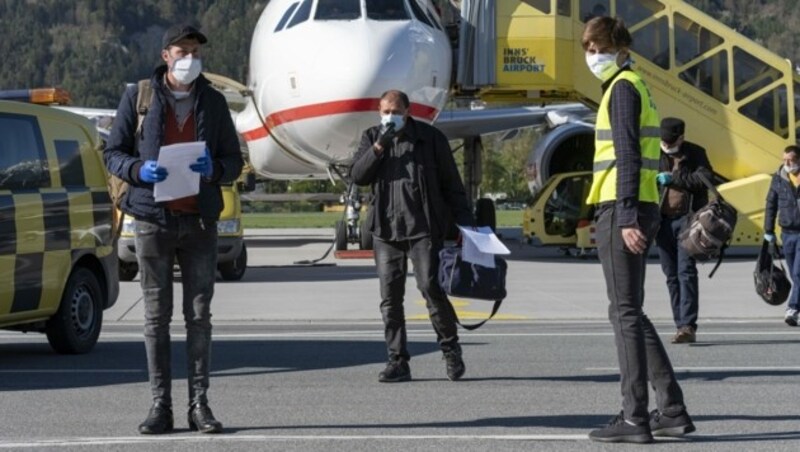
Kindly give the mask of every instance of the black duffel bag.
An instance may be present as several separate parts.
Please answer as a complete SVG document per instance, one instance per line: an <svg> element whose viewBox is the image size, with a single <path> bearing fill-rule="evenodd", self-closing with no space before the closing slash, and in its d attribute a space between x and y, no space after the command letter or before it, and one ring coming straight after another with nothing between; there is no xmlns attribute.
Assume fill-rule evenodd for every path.
<svg viewBox="0 0 800 452"><path fill-rule="evenodd" d="M771 247L768 241L764 241L758 257L755 270L753 274L756 293L767 303L771 305L780 305L787 300L791 290L791 284L779 259L779 252L775 249L776 245ZM780 266L774 265L777 260Z"/></svg>
<svg viewBox="0 0 800 452"><path fill-rule="evenodd" d="M439 285L447 295L459 297L495 301L489 318L473 325L465 325L457 320L458 324L466 329L471 330L478 328L495 315L499 308L502 301L506 296L506 283L507 263L503 258L495 255L495 267L491 268L464 261L461 254L463 250L459 247L444 247L439 254L440 261L438 272Z"/></svg>
<svg viewBox="0 0 800 452"><path fill-rule="evenodd" d="M730 245L736 224L738 214L735 208L724 200L712 183L704 176L698 172L698 176L714 196L706 205L695 212L690 216L687 223L678 236L679 246L691 257L700 262L704 262L714 259L718 260L709 275L710 279L719 267L724 256L725 249Z"/></svg>

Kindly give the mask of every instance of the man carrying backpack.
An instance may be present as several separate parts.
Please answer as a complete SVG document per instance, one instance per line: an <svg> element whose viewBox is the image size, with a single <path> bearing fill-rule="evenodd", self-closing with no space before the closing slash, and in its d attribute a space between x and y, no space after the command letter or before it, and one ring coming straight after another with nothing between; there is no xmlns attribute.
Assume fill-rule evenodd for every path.
<svg viewBox="0 0 800 452"><path fill-rule="evenodd" d="M188 423L190 429L206 433L220 433L223 425L216 420L208 405L208 398L211 334L210 305L214 290L217 260L217 221L223 206L220 184L233 182L240 174L243 164L238 138L224 97L214 89L202 74L201 47L208 39L192 26L178 25L170 28L163 35L161 57L164 64L156 68L149 84L129 86L121 99L110 137L104 152L104 159L109 172L130 185L120 204L120 208L135 219L135 247L140 270L145 312L145 346L153 403L148 415L138 428L140 434L162 434L173 430L171 383L171 351L170 324L173 312L173 266L176 261L180 267L183 298L179 308L185 319L189 398ZM198 195L163 202L154 201L154 186L170 177L166 169L157 163L163 146L194 141L205 141L205 155L188 165L190 170L200 174ZM143 118L141 109L139 99L146 99L149 104ZM152 95L140 96L138 91L146 85Z"/></svg>
<svg viewBox="0 0 800 452"><path fill-rule="evenodd" d="M661 224L655 242L658 249L661 265L666 278L674 320L677 330L671 341L673 343L694 343L696 338L698 311L698 282L696 262L679 244L678 235L687 227L690 214L708 203L707 186L702 182L701 175L711 182L713 173L705 149L684 139L685 123L682 119L668 117L661 120L661 155L657 177L661 198L660 202Z"/></svg>
<svg viewBox="0 0 800 452"><path fill-rule="evenodd" d="M781 235L782 247L792 283L792 287L784 319L786 324L793 326L798 326L798 311L800 304L800 293L797 288L800 283L800 209L798 205L800 199L800 147L791 144L784 151L782 165L773 176L769 189L766 201L764 228L765 232L764 239L774 245L775 239L774 233L776 214L782 231Z"/></svg>

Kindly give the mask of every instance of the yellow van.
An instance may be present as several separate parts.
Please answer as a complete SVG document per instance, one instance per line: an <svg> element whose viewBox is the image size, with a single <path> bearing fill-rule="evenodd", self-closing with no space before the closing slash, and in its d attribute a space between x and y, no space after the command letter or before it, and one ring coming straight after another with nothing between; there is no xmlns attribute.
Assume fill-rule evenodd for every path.
<svg viewBox="0 0 800 452"><path fill-rule="evenodd" d="M253 177L245 177L230 185L223 185L221 188L224 206L217 224L218 234L218 270L223 280L230 281L240 280L244 276L247 266L247 253L242 226L241 191L252 191ZM139 270L135 250L134 218L125 214L118 244L119 270L119 278L123 281L133 281Z"/></svg>
<svg viewBox="0 0 800 452"><path fill-rule="evenodd" d="M16 101L0 100L0 329L45 332L52 348L61 353L84 353L90 351L96 343L102 327L103 311L115 303L119 294L118 269L111 233L113 208L106 184L106 174L99 145L100 139L94 125L84 117L49 107ZM32 94L45 103L65 102L69 98L63 91L53 89L42 91L26 90L0 91L0 99L32 100Z"/></svg>

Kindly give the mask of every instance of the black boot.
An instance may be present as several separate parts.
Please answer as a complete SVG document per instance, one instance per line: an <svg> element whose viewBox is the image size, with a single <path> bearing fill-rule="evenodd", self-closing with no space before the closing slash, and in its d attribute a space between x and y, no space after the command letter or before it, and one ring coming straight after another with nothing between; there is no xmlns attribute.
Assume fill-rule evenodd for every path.
<svg viewBox="0 0 800 452"><path fill-rule="evenodd" d="M223 429L222 424L214 418L213 414L207 404L203 403L195 403L190 408L188 414L188 422L190 430L195 431L199 431L202 433L221 433Z"/></svg>
<svg viewBox="0 0 800 452"><path fill-rule="evenodd" d="M173 415L171 407L160 402L155 402L151 408L147 417L143 423L139 425L138 430L140 434L161 434L169 432L173 430L174 424Z"/></svg>
<svg viewBox="0 0 800 452"><path fill-rule="evenodd" d="M446 371L448 379L452 381L455 381L461 378L465 372L465 365L462 358L462 351L460 346L456 345L453 349L443 354L443 358L446 362Z"/></svg>

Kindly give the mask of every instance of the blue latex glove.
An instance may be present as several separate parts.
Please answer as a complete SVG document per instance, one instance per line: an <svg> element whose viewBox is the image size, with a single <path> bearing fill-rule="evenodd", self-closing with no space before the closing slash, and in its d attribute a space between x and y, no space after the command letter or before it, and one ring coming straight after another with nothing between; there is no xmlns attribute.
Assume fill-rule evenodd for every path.
<svg viewBox="0 0 800 452"><path fill-rule="evenodd" d="M196 162L190 165L190 169L194 172L200 173L203 176L208 179L213 175L213 165L208 148L205 148L205 152L204 156L198 158Z"/></svg>
<svg viewBox="0 0 800 452"><path fill-rule="evenodd" d="M670 185L672 182L672 174L668 172L662 172L657 175L656 179L658 184L664 186Z"/></svg>
<svg viewBox="0 0 800 452"><path fill-rule="evenodd" d="M153 160L146 160L139 170L139 177L141 181L148 183L155 183L160 182L166 179L168 175L167 169L163 167L159 167L157 161Z"/></svg>
<svg viewBox="0 0 800 452"><path fill-rule="evenodd" d="M775 238L774 234L769 233L765 233L764 236L764 240L768 242L774 242Z"/></svg>

